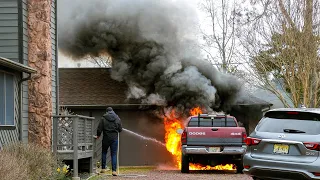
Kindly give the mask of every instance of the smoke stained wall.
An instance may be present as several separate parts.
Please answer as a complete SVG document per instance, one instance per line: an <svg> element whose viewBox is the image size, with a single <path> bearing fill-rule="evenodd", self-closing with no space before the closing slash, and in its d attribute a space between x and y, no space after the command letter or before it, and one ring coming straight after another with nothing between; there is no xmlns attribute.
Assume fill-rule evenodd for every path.
<svg viewBox="0 0 320 180"><path fill-rule="evenodd" d="M242 86L239 80L232 76L220 73L208 62L201 59L200 50L196 40L195 31L197 27L197 17L194 8L179 0L174 1L166 0L159 1L143 0L128 0L106 1L98 0L82 1L76 0L71 2L65 0L60 1L59 46L61 52L75 60L90 56L95 57L107 54L112 57L112 78L118 81L124 81L129 85L127 97L140 100L144 103L175 107L182 112L187 112L191 107L200 106L208 110L226 110L235 100Z"/></svg>

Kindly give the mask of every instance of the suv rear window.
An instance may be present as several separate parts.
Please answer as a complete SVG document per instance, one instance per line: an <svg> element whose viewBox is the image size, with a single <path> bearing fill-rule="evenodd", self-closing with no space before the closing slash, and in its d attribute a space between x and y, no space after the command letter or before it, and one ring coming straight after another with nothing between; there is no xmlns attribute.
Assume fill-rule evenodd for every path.
<svg viewBox="0 0 320 180"><path fill-rule="evenodd" d="M257 126L256 130L261 132L265 132L284 133L286 129L287 130L292 130L305 132L301 134L316 135L320 134L320 117L318 114L301 112L275 112L273 113L265 114L270 117L265 117Z"/></svg>
<svg viewBox="0 0 320 180"><path fill-rule="evenodd" d="M228 117L226 123L225 122L225 117L203 117L197 118L199 117L193 117L189 122L188 127L237 127L237 125L234 119L235 118L232 118Z"/></svg>

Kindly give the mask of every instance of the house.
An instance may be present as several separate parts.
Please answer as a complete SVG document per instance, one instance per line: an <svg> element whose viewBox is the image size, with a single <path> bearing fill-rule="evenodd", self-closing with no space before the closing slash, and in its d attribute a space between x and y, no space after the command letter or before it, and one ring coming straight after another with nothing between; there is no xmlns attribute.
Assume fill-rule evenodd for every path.
<svg viewBox="0 0 320 180"><path fill-rule="evenodd" d="M155 106L140 103L140 101L126 100L127 84L113 80L110 76L111 68L59 68L59 100L61 108L65 108L76 114L87 116L95 117L95 127L96 129L102 115L104 114L107 107L111 106L120 117L122 119L123 127L136 133L162 141L164 136L164 131L161 119L154 115ZM120 165L130 166L133 165L152 165L170 162L171 156L165 148L158 144L144 140L127 132L123 132L120 138ZM230 113L243 123L247 129L252 128L261 118L263 109L268 109L272 104L251 96L250 97L237 100L237 105L231 108ZM97 159L99 160L101 156L101 139L97 143ZM250 116L245 113L249 110L255 111L255 116Z"/></svg>
<svg viewBox="0 0 320 180"><path fill-rule="evenodd" d="M0 0L0 146L4 146L8 144L20 141L25 143L37 141L49 148L51 137L50 131L51 119L51 115L56 114L58 109L57 92L57 40L56 36L57 32L56 21L56 0L52 0L49 4L40 1L32 0ZM45 139L40 139L43 134ZM42 113L45 111L49 113Z"/></svg>
<svg viewBox="0 0 320 180"><path fill-rule="evenodd" d="M111 106L120 117L122 121L123 127L145 136L154 138L160 141L163 141L164 129L158 126L162 121L154 115L153 111L155 107L145 104L141 104L136 101L126 101L126 95L127 85L111 79L110 76L110 69L106 68L59 68L59 97L60 107L63 109L67 109L76 114L93 117L95 117L95 133L100 119L105 112L107 107ZM120 160L119 164L122 166L141 165L153 165L157 163L165 163L170 161L171 157L164 147L159 147L160 145L142 139L138 137L125 132L120 135ZM101 138L97 143L97 160L101 160Z"/></svg>
<svg viewBox="0 0 320 180"><path fill-rule="evenodd" d="M248 135L253 131L263 116L265 112L266 112L272 108L273 104L267 101L263 100L262 101L262 97L264 99L264 96L260 96L260 98L258 98L248 93L243 93L237 100L234 106L233 105L229 113L236 117L238 121L242 122L244 126L246 129Z"/></svg>

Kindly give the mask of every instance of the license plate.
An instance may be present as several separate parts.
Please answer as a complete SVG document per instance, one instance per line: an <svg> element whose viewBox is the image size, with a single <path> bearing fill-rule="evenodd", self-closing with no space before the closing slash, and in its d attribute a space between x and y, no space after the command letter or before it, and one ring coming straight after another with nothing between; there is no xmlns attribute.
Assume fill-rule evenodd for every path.
<svg viewBox="0 0 320 180"><path fill-rule="evenodd" d="M209 152L220 152L220 147L209 147Z"/></svg>
<svg viewBox="0 0 320 180"><path fill-rule="evenodd" d="M273 152L277 154L288 154L289 150L289 145L283 144L274 144L274 148Z"/></svg>

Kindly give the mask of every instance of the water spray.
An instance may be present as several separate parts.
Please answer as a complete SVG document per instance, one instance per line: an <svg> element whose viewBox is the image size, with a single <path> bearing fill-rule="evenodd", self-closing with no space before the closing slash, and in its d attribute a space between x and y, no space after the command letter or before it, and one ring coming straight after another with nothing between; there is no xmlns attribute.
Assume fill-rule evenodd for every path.
<svg viewBox="0 0 320 180"><path fill-rule="evenodd" d="M154 142L160 145L165 147L166 145L162 142L157 140L157 139L144 136L134 132L127 129L123 128L123 130L131 134L132 135L136 136L144 140L146 140Z"/></svg>

